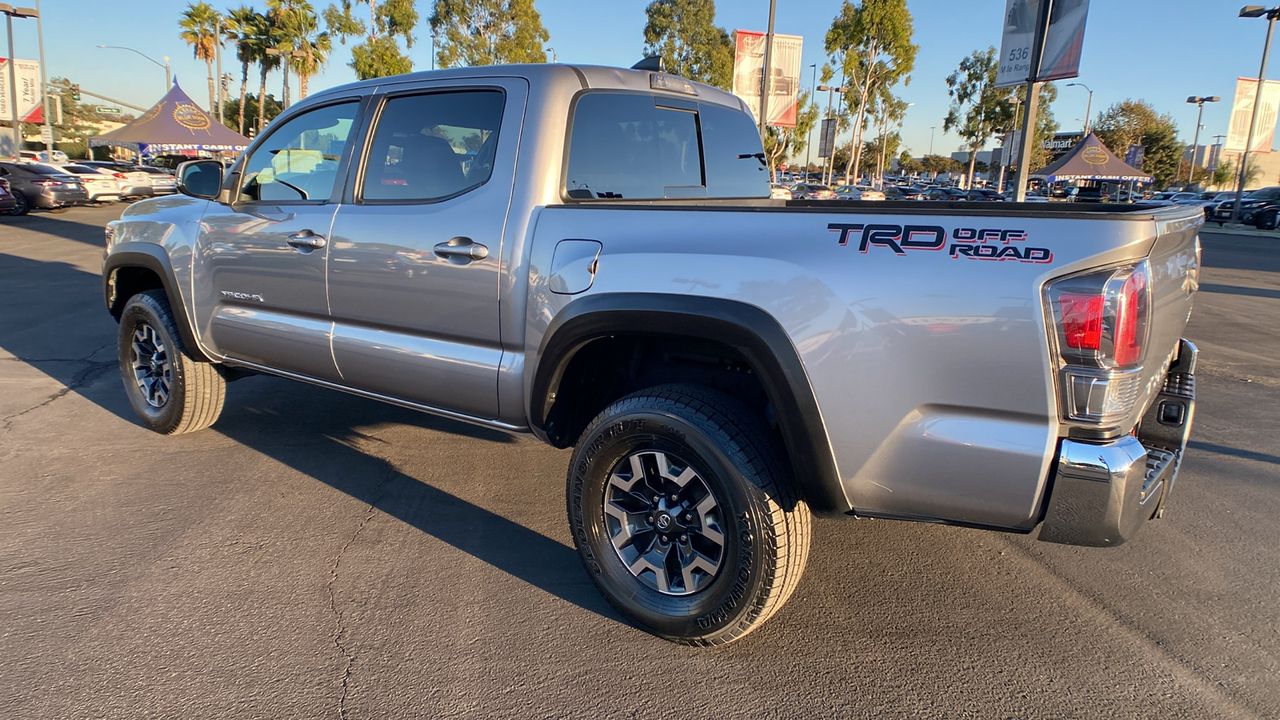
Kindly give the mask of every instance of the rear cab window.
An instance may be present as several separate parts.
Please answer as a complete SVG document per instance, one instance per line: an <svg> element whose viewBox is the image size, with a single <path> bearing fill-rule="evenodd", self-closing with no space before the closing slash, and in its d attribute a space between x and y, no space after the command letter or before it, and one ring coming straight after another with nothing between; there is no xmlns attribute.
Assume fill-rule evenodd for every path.
<svg viewBox="0 0 1280 720"><path fill-rule="evenodd" d="M768 176L757 155L764 152L752 116L721 105L640 93L599 91L582 94L574 106L564 190L566 197L577 200L648 200L678 198L769 198L770 192Z"/></svg>

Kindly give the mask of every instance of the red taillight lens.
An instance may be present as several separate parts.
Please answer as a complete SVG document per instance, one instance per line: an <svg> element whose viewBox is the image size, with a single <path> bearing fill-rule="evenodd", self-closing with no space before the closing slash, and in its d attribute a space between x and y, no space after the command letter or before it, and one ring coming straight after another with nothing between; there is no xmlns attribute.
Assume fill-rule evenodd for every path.
<svg viewBox="0 0 1280 720"><path fill-rule="evenodd" d="M118 179L127 179L127 178L124 174L117 172L113 174L113 178L114 177Z"/></svg>
<svg viewBox="0 0 1280 720"><path fill-rule="evenodd" d="M1097 350L1101 348L1102 327L1105 299L1102 295L1088 295L1073 293L1063 293L1058 299L1065 343L1067 347L1079 350Z"/></svg>
<svg viewBox="0 0 1280 720"><path fill-rule="evenodd" d="M1139 265L1125 281L1120 292L1120 305L1117 315L1117 325L1115 338L1114 357L1116 364L1123 367L1137 363L1141 358L1146 333L1147 311L1147 279L1144 267Z"/></svg>

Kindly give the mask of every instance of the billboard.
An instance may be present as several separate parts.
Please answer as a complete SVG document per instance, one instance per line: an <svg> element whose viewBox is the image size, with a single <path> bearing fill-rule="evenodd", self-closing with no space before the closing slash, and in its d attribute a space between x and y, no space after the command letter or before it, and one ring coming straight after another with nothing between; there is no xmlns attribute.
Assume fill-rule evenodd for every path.
<svg viewBox="0 0 1280 720"><path fill-rule="evenodd" d="M1089 0L1053 0L1050 12L1049 24L1037 81L1045 81L1077 77L1088 10ZM1040 5L1047 0L1007 0L996 87L1012 86L1028 82L1032 50Z"/></svg>
<svg viewBox="0 0 1280 720"><path fill-rule="evenodd" d="M1238 78L1227 136L1223 151L1241 153L1244 149L1252 116L1258 80L1254 78ZM1274 133L1280 108L1280 81L1268 80L1263 87L1260 110L1250 152L1271 152Z"/></svg>
<svg viewBox="0 0 1280 720"><path fill-rule="evenodd" d="M16 75L18 117L20 121L39 123L44 121L40 106L40 69L38 61L17 59L14 67ZM12 117L11 113L9 93L9 62L7 58L0 58L0 118L7 121Z"/></svg>
<svg viewBox="0 0 1280 720"><path fill-rule="evenodd" d="M773 39L769 92L766 125L782 127L795 127L800 84L802 36L774 34ZM760 107L766 33L738 30L735 33L735 48L733 92L744 100L757 120Z"/></svg>

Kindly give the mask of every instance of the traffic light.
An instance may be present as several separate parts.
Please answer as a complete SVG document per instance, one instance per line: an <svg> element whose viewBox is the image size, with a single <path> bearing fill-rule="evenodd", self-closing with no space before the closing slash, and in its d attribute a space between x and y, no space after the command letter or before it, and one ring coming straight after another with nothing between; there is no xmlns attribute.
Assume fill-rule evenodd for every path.
<svg viewBox="0 0 1280 720"><path fill-rule="evenodd" d="M79 84L73 84L71 87L71 98L76 101L79 101L81 98L80 92L80 88Z"/></svg>

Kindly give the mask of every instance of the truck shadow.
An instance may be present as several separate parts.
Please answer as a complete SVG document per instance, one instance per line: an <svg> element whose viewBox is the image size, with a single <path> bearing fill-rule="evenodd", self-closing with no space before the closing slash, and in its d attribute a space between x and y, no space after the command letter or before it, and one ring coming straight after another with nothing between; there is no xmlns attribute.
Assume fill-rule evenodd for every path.
<svg viewBox="0 0 1280 720"><path fill-rule="evenodd" d="M232 385L228 396L252 394L251 402L231 404L213 430L238 443L325 484L374 509L514 577L578 607L610 619L619 619L595 589L573 548L458 496L473 490L478 484L507 482L496 468L509 467L517 451L507 446L521 442L507 434L372 401L272 378L251 378ZM397 464L365 450L394 442L401 445L394 453L416 468L431 468L434 484L401 469ZM512 483L502 492L529 494L532 502L544 502L558 513L563 513L563 499L541 496L536 488ZM471 578L436 577L434 582L465 583ZM434 438L416 429L447 434L446 438ZM414 429L394 428L394 424L411 425ZM395 434L394 441L379 436Z"/></svg>

